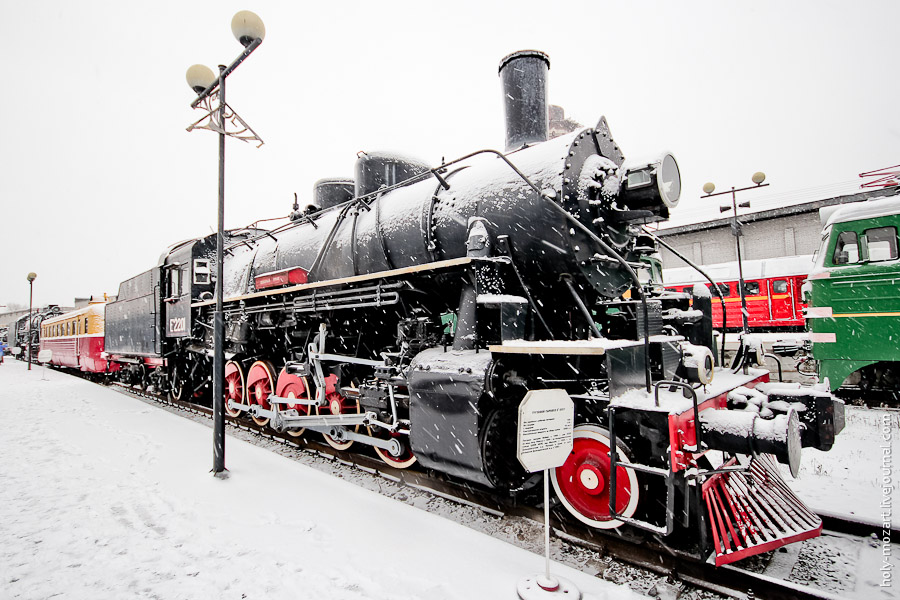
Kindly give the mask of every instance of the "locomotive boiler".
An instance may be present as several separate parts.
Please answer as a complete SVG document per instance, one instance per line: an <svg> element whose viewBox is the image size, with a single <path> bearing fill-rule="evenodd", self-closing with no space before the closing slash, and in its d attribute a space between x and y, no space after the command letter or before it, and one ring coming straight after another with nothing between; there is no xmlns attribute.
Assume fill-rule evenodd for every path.
<svg viewBox="0 0 900 600"><path fill-rule="evenodd" d="M824 391L774 387L765 372L716 374L709 294L698 288L691 306L684 294L665 294L641 281L657 246L644 224L667 219L680 196L680 173L669 153L647 161L626 162L605 120L550 140L547 134L547 55L527 50L504 57L499 70L506 100L507 142L505 151L481 150L434 167L400 155L374 152L359 155L354 178L318 181L309 208L295 207L288 224L270 231L242 230L228 233L223 282L214 282L214 237L185 242L164 253L156 267L125 284L107 310L108 353L130 367L121 370L179 398L208 396L215 283L224 286L226 335L226 412L295 435L318 433L337 450L366 445L391 467L415 465L504 494L527 494L540 478L525 471L516 459L517 407L529 390L558 389L571 396L577 409L573 453L551 476L560 504L581 522L600 529L628 525L665 535L691 527L690 545L724 563L818 533L822 523L785 488L766 452L796 472L801 446L828 449L842 426L842 406ZM785 519L754 515L763 509L791 515ZM757 457L741 464L735 455Z"/></svg>

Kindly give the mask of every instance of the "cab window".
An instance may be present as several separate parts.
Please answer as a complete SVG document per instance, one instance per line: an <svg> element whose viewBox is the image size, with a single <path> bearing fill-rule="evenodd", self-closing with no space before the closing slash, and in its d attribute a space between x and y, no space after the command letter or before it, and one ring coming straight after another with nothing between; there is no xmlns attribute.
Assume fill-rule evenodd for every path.
<svg viewBox="0 0 900 600"><path fill-rule="evenodd" d="M859 262L859 249L858 240L856 232L850 231L845 231L840 233L836 242L834 253L832 257L832 264L837 265L854 264Z"/></svg>
<svg viewBox="0 0 900 600"><path fill-rule="evenodd" d="M897 232L895 227L891 226L868 229L865 232L868 254L868 260L874 262L892 260L898 258Z"/></svg>
<svg viewBox="0 0 900 600"><path fill-rule="evenodd" d="M174 268L169 271L169 289L168 298L177 298L181 296L182 292L182 273L179 268Z"/></svg>
<svg viewBox="0 0 900 600"><path fill-rule="evenodd" d="M206 259L195 259L193 270L194 275L193 284L209 284L211 272L210 267L210 261Z"/></svg>
<svg viewBox="0 0 900 600"><path fill-rule="evenodd" d="M760 287L758 282L746 281L744 283L744 292L745 296L752 296L759 295L760 291Z"/></svg>
<svg viewBox="0 0 900 600"><path fill-rule="evenodd" d="M772 285L773 293L778 294L783 294L788 292L788 284L786 280L775 280Z"/></svg>

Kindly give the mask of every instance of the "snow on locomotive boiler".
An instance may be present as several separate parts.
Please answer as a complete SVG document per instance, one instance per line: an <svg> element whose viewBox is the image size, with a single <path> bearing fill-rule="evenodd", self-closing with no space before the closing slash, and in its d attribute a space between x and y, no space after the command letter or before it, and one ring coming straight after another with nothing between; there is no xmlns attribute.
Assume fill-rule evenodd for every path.
<svg viewBox="0 0 900 600"><path fill-rule="evenodd" d="M330 179L318 182L312 207L291 214L291 223L271 231L243 230L228 233L224 280L227 356L225 389L228 414L298 435L320 434L336 449L368 445L389 465L402 468L415 464L504 493L527 492L541 477L525 472L516 459L517 408L528 390L563 389L577 405L573 452L552 478L560 503L579 520L597 529L629 525L663 534L696 527L685 539L699 552L714 550L720 564L818 533L822 524L783 484L773 463L759 453L770 453L796 470L802 445L828 449L842 425L842 406L825 392L777 388L763 371L715 374L710 299L699 292L690 307L686 296L661 293L641 284L637 273L657 248L642 224L666 219L678 201L681 179L673 156L627 164L605 122L547 140L546 54L529 50L505 57L500 66L507 116L507 152L483 150L436 167L384 152L360 155L354 180ZM208 393L212 336L214 237L182 243L163 254L157 267L122 284L117 301L108 305L106 348L132 374L179 398ZM747 464L734 461L737 454L756 457Z"/></svg>

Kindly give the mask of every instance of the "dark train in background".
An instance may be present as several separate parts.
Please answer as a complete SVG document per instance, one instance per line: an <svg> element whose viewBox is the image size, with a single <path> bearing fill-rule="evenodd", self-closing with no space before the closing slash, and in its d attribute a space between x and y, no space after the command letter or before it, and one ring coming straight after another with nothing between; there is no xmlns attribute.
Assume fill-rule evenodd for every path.
<svg viewBox="0 0 900 600"><path fill-rule="evenodd" d="M560 502L575 518L596 529L628 525L667 536L679 530L679 543L722 564L819 533L822 523L787 490L766 452L796 471L801 446L829 449L843 424L843 406L824 391L772 387L764 370L715 377L710 298L667 294L641 284L637 272L658 248L642 225L668 218L680 195L680 174L671 154L649 162L626 163L603 118L598 124L550 140L547 135L547 55L533 50L508 55L500 64L507 118L506 153L485 150L435 167L400 156L375 152L359 156L355 179L321 179L306 211L296 205L288 224L272 230L244 229L227 232L224 271L227 412L299 436L307 429L341 451L355 444L370 447L392 467L419 466L505 494L529 494L541 476L525 472L516 459L517 408L529 390L562 389L576 402L574 452L551 476ZM120 367L116 377L185 399L210 402L216 236L178 243L165 251L156 266L121 284L117 299L106 306L105 357ZM748 464L735 462L738 454L755 456Z"/></svg>
<svg viewBox="0 0 900 600"><path fill-rule="evenodd" d="M40 340L41 325L45 320L53 318L63 313L58 305L50 305L41 309L35 309L29 314L24 315L9 324L7 331L7 343L10 353L20 360L28 360L30 347L32 360L36 360L40 349ZM29 330L29 319L31 326Z"/></svg>

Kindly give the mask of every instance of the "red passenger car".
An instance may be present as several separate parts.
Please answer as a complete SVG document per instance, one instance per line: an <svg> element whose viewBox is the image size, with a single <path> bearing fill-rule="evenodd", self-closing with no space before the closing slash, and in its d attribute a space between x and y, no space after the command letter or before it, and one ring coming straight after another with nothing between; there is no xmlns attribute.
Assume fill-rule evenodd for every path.
<svg viewBox="0 0 900 600"><path fill-rule="evenodd" d="M101 356L104 350L104 335L105 327L104 312L106 300L91 303L86 307L46 320L41 325L40 351L51 350L52 354L49 363L56 366L76 369L88 373L101 373L112 372L118 369L119 364L111 363Z"/></svg>
<svg viewBox="0 0 900 600"><path fill-rule="evenodd" d="M748 312L748 323L751 330L764 331L789 330L802 330L804 324L803 309L807 306L802 302L801 287L807 276L812 265L812 257L808 255L743 261L744 289ZM742 325L738 270L736 261L702 267L719 287L725 300L728 329L740 329ZM711 287L707 280L691 267L664 269L665 288L669 290L689 293L695 283L701 283ZM715 328L722 328L722 310L717 295L713 292L713 324Z"/></svg>

